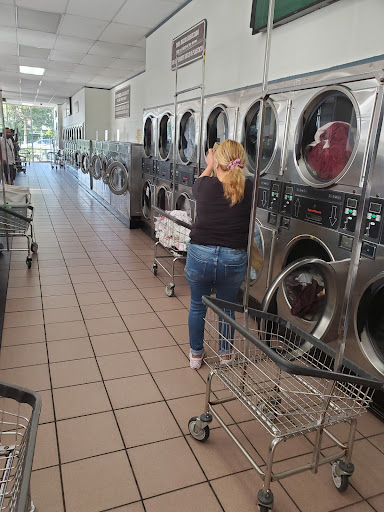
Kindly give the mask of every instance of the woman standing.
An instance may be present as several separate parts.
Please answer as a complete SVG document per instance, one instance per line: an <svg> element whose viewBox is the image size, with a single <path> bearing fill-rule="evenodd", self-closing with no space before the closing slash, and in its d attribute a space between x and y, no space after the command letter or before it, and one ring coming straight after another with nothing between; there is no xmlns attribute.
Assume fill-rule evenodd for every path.
<svg viewBox="0 0 384 512"><path fill-rule="evenodd" d="M196 200L196 219L191 231L185 270L191 293L191 302L189 314L190 368L198 370L201 366L204 352L203 343L206 307L202 302L202 295L209 295L215 286L217 298L230 302L236 302L240 287L244 280L247 266L247 247L253 185L252 180L246 180L244 175L245 153L243 146L232 140L226 140L217 147L216 151L210 149L206 159L207 167L193 185L193 193ZM231 354L222 347L221 356L223 361L231 359Z"/></svg>

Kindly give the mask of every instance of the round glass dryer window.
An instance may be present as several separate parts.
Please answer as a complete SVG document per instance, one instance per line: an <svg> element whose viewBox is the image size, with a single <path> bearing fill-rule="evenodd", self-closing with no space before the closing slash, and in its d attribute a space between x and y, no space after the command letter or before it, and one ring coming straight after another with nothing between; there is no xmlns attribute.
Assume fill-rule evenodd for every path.
<svg viewBox="0 0 384 512"><path fill-rule="evenodd" d="M157 195L157 199L156 204L157 202L157 207L165 211L170 209L170 192L163 186L159 188Z"/></svg>
<svg viewBox="0 0 384 512"><path fill-rule="evenodd" d="M247 157L249 170L251 172L255 172L258 154L257 141L260 124L260 102L256 102L249 110L246 116L244 126L244 145ZM264 130L262 144L262 151L261 172L265 171L272 159L276 146L277 130L276 115L272 106L268 103L266 107L265 114Z"/></svg>
<svg viewBox="0 0 384 512"><path fill-rule="evenodd" d="M109 185L110 189L114 194L119 195L123 194L127 190L128 186L128 173L125 167L122 163L118 162L114 162L111 167L109 171Z"/></svg>
<svg viewBox="0 0 384 512"><path fill-rule="evenodd" d="M315 186L335 182L348 169L348 165L352 158L357 141L357 119L356 108L351 98L342 92L333 90L325 92L315 98L304 111L297 140L296 151L296 159L303 178Z"/></svg>
<svg viewBox="0 0 384 512"><path fill-rule="evenodd" d="M192 208L191 201L188 195L186 194L181 194L177 199L176 204L176 208L177 210L181 210L187 212L188 216L192 219Z"/></svg>
<svg viewBox="0 0 384 512"><path fill-rule="evenodd" d="M208 153L208 150L212 148L216 142L220 143L227 139L229 131L228 126L228 119L227 115L225 111L222 107L216 107L211 113L208 118L206 127L207 133L205 145L205 153Z"/></svg>
<svg viewBox="0 0 384 512"><path fill-rule="evenodd" d="M191 162L195 152L195 146L196 130L195 121L192 112L188 111L189 112L185 112L181 119L180 125L179 151L181 160L185 163Z"/></svg>
<svg viewBox="0 0 384 512"><path fill-rule="evenodd" d="M153 155L153 119L152 117L148 117L145 122L144 127L144 151L146 156L149 157Z"/></svg>
<svg viewBox="0 0 384 512"><path fill-rule="evenodd" d="M172 142L172 122L171 118L169 114L164 114L160 120L159 129L159 150L160 156L163 160L167 160L171 156Z"/></svg>
<svg viewBox="0 0 384 512"><path fill-rule="evenodd" d="M372 363L381 372L384 368L384 318L383 314L384 302L384 283L382 278L367 287L360 301L357 313L357 329L359 338L363 346L363 348L370 358Z"/></svg>
<svg viewBox="0 0 384 512"><path fill-rule="evenodd" d="M146 182L143 187L142 194L142 209L143 215L146 219L150 219L151 213L152 201L152 197L151 186L149 182Z"/></svg>

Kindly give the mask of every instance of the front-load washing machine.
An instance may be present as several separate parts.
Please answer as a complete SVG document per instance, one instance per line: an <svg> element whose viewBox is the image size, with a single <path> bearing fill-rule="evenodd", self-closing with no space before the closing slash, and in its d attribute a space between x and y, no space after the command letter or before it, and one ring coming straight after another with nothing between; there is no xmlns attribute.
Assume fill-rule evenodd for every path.
<svg viewBox="0 0 384 512"><path fill-rule="evenodd" d="M110 190L108 185L105 181L106 172L108 165L108 161L109 143L101 141L94 141L93 148L93 154L91 162L91 170L93 181L93 190L98 196L106 201L110 204Z"/></svg>
<svg viewBox="0 0 384 512"><path fill-rule="evenodd" d="M157 116L153 110L148 111L144 111L143 122L142 175L141 195L142 229L150 236L154 239L154 224L153 207L155 198L156 160L156 148L157 126Z"/></svg>
<svg viewBox="0 0 384 512"><path fill-rule="evenodd" d="M279 227L279 233L275 243L275 256L273 262L274 293L270 292L268 297L269 307L280 315L326 342L336 340L346 280L349 268L351 246L350 241L355 229L371 124L379 84L375 79L308 89L294 92L293 96L287 143L287 163L283 178L283 186L276 201L279 215L276 221ZM327 266L317 263L297 265L287 274L286 269L303 258L313 258L326 262ZM313 294L305 305L305 299L310 289ZM310 79L321 81L322 75ZM273 197L273 188L269 191Z"/></svg>
<svg viewBox="0 0 384 512"><path fill-rule="evenodd" d="M174 116L171 109L167 109L158 115L157 134L157 157L155 165L155 180L156 188L154 202L155 206L163 210L171 210L173 201L173 149L174 127Z"/></svg>
<svg viewBox="0 0 384 512"><path fill-rule="evenodd" d="M141 168L142 146L138 144L126 143L117 143L117 152L111 152L112 161L110 161L107 171L109 176L108 184L111 192L111 206L129 220L129 226L131 229L140 227L141 223L141 203L140 199L141 189ZM110 149L116 149L110 145Z"/></svg>
<svg viewBox="0 0 384 512"><path fill-rule="evenodd" d="M256 308L260 305L271 282L274 257L275 243L277 238L278 220L278 207L281 194L282 182L282 176L286 151L286 141L292 93L277 94L271 94L266 104L262 142L261 164L258 194L255 233L255 240L258 245L264 260L261 270L257 273L252 268L250 276L250 302L256 301ZM257 140L260 126L261 92L258 87L246 89L240 92L240 111L237 132L237 138L244 146L246 153L246 167L251 179L255 175L257 159Z"/></svg>
<svg viewBox="0 0 384 512"><path fill-rule="evenodd" d="M80 165L78 172L78 178L81 183L88 189L92 189L93 187L92 173L90 171L91 167L92 155L92 141L82 139L78 141L78 145L81 152Z"/></svg>

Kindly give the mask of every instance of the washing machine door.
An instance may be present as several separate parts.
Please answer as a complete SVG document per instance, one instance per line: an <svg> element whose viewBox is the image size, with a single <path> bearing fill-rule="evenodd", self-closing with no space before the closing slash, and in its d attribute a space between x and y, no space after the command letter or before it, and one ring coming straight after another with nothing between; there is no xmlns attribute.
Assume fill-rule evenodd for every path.
<svg viewBox="0 0 384 512"><path fill-rule="evenodd" d="M118 161L113 161L108 167L107 172L109 179L108 184L110 189L113 194L118 195L122 195L127 191L129 182L129 177L128 172L124 164Z"/></svg>
<svg viewBox="0 0 384 512"><path fill-rule="evenodd" d="M143 133L143 146L144 152L146 157L150 157L154 156L155 146L155 136L154 134L155 120L153 116L148 116L145 120L144 124Z"/></svg>
<svg viewBox="0 0 384 512"><path fill-rule="evenodd" d="M141 200L142 208L142 213L145 219L150 219L152 214L152 194L153 186L151 182L147 181L146 181L143 186L142 193L142 202Z"/></svg>
<svg viewBox="0 0 384 512"><path fill-rule="evenodd" d="M156 203L157 207L165 211L169 211L171 209L172 205L172 193L167 187L163 186L160 186L157 192Z"/></svg>
<svg viewBox="0 0 384 512"><path fill-rule="evenodd" d="M209 149L213 148L215 143L220 143L227 139L228 139L229 129L228 116L226 111L223 106L216 106L212 111L208 117L207 121L206 130L206 137L204 150L207 155Z"/></svg>
<svg viewBox="0 0 384 512"><path fill-rule="evenodd" d="M175 207L177 211L178 210L186 211L191 220L192 219L193 219L195 207L195 202L190 197L187 193L182 193L177 198Z"/></svg>
<svg viewBox="0 0 384 512"><path fill-rule="evenodd" d="M103 165L101 157L98 155L93 155L91 162L91 171L92 175L95 180L100 180L102 176Z"/></svg>
<svg viewBox="0 0 384 512"><path fill-rule="evenodd" d="M257 146L257 141L260 124L260 113L261 101L256 101L249 109L244 119L243 134L243 140L242 142L246 152L247 162L247 167L250 172L254 174L256 170L257 159L258 155ZM260 174L263 175L267 172L275 156L277 145L277 114L275 108L272 103L268 102L266 107L262 145L262 156Z"/></svg>
<svg viewBox="0 0 384 512"><path fill-rule="evenodd" d="M368 282L363 292L357 302L357 306L354 312L354 326L356 337L363 353L373 366L384 376L384 277L384 273L380 273Z"/></svg>
<svg viewBox="0 0 384 512"><path fill-rule="evenodd" d="M159 124L159 136L158 140L159 148L159 155L161 160L165 161L171 158L172 154L172 131L172 117L170 113L165 113L161 118Z"/></svg>
<svg viewBox="0 0 384 512"><path fill-rule="evenodd" d="M78 150L76 150L74 154L74 164L77 169L79 169L81 167L81 163L82 153Z"/></svg>
<svg viewBox="0 0 384 512"><path fill-rule="evenodd" d="M179 154L181 161L185 164L189 164L193 161L196 156L196 126L195 117L193 112L188 110L182 116L180 121L179 130L179 140L178 144Z"/></svg>
<svg viewBox="0 0 384 512"><path fill-rule="evenodd" d="M315 337L324 341L324 337L330 329L336 314L337 308L339 306L338 287L340 277L335 270L336 263L314 258L302 258L288 265L274 280L264 298L262 306L263 311L275 314L291 322L302 330L311 334Z"/></svg>
<svg viewBox="0 0 384 512"><path fill-rule="evenodd" d="M107 159L104 155L102 158L103 167L102 174L102 180L104 184L108 185L109 183L109 176L108 169L111 163L112 163L112 159Z"/></svg>
<svg viewBox="0 0 384 512"><path fill-rule="evenodd" d="M88 153L84 152L81 155L81 159L80 168L83 174L88 174L90 167L90 159Z"/></svg>

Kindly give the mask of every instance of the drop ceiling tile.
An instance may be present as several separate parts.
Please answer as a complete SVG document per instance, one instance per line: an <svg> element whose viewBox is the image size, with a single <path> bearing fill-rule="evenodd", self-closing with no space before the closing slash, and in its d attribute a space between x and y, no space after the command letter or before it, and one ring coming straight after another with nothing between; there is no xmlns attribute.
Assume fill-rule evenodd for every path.
<svg viewBox="0 0 384 512"><path fill-rule="evenodd" d="M125 50L122 54L122 58L129 60L136 63L139 62L144 62L146 57L146 52L145 48L133 46L127 46Z"/></svg>
<svg viewBox="0 0 384 512"><path fill-rule="evenodd" d="M115 59L109 64L108 68L117 69L130 69L130 67L131 61L130 61L126 59L122 59L118 58L119 59Z"/></svg>
<svg viewBox="0 0 384 512"><path fill-rule="evenodd" d="M55 13L38 11L30 9L18 8L18 13L17 20L19 28L34 30L56 34L60 21L62 15Z"/></svg>
<svg viewBox="0 0 384 512"><path fill-rule="evenodd" d="M17 33L18 35L18 40L19 44L41 48L47 48L51 49L54 44L56 36L53 34L38 31L23 29L18 29Z"/></svg>
<svg viewBox="0 0 384 512"><path fill-rule="evenodd" d="M16 32L16 28L6 27L2 26L0 30L0 42L6 42L16 44L17 42ZM0 8L1 10L1 5Z"/></svg>
<svg viewBox="0 0 384 512"><path fill-rule="evenodd" d="M11 27L15 27L16 25L16 10L14 6L12 5L0 5L1 9L0 22L0 26Z"/></svg>
<svg viewBox="0 0 384 512"><path fill-rule="evenodd" d="M85 55L85 54L81 53L66 51L56 50L52 50L50 58L53 60L60 61L68 62L72 63L77 64L81 62Z"/></svg>
<svg viewBox="0 0 384 512"><path fill-rule="evenodd" d="M51 57L46 66L47 69L53 71L64 71L66 72L73 71L76 65L76 64L68 62L59 61L53 60L51 55Z"/></svg>
<svg viewBox="0 0 384 512"><path fill-rule="evenodd" d="M75 72L85 74L96 75L100 74L105 68L105 66L91 66L80 64L76 64L73 70L73 72Z"/></svg>
<svg viewBox="0 0 384 512"><path fill-rule="evenodd" d="M91 65L102 67L107 67L111 61L111 58L102 56L94 55L87 55L82 59L81 64L88 65L93 66Z"/></svg>
<svg viewBox="0 0 384 512"><path fill-rule="evenodd" d="M37 58L42 59L47 59L50 53L50 49L42 48L38 48L30 46L23 45L19 45L19 55L23 57Z"/></svg>
<svg viewBox="0 0 384 512"><path fill-rule="evenodd" d="M173 2L165 0L129 0L114 19L116 22L145 27L149 28L153 28L178 9L178 5Z"/></svg>
<svg viewBox="0 0 384 512"><path fill-rule="evenodd" d="M100 41L96 41L89 52L90 54L97 55L113 57L120 57L122 53L127 49L127 45L109 43Z"/></svg>
<svg viewBox="0 0 384 512"><path fill-rule="evenodd" d="M124 3L126 0L92 0L92 4L90 4L89 0L70 0L66 13L74 15L87 17L91 16L98 19L102 20L111 21Z"/></svg>
<svg viewBox="0 0 384 512"><path fill-rule="evenodd" d="M71 73L68 78L68 82L74 83L85 84L92 80L97 75L78 73Z"/></svg>
<svg viewBox="0 0 384 512"><path fill-rule="evenodd" d="M108 22L91 18L70 15L66 14L63 19L61 25L59 29L59 34L63 35L79 37L81 38L98 39L101 34L108 24Z"/></svg>
<svg viewBox="0 0 384 512"><path fill-rule="evenodd" d="M18 54L18 45L13 43L2 43L0 46L0 54L8 56L9 55L17 56Z"/></svg>
<svg viewBox="0 0 384 512"><path fill-rule="evenodd" d="M120 23L110 23L99 38L102 41L113 43L123 44L130 45L134 45L136 41L141 40L145 36L148 31L148 27L142 27L129 25L125 25Z"/></svg>
<svg viewBox="0 0 384 512"><path fill-rule="evenodd" d="M9 64L13 64L18 65L19 61L19 59L17 55L7 55L7 58L2 60L1 62L7 60L5 61Z"/></svg>
<svg viewBox="0 0 384 512"><path fill-rule="evenodd" d="M56 41L54 45L54 49L66 51L74 51L83 53L87 53L93 45L95 41L91 39L87 39L58 35Z"/></svg>
<svg viewBox="0 0 384 512"><path fill-rule="evenodd" d="M64 13L66 9L67 0L53 0L55 1L49 0L16 0L16 5L19 7L27 8L36 10L41 11L53 12L58 13Z"/></svg>
<svg viewBox="0 0 384 512"><path fill-rule="evenodd" d="M135 46L140 47L141 47L145 48L146 46L146 39L145 37L143 38L137 42L136 41Z"/></svg>
<svg viewBox="0 0 384 512"><path fill-rule="evenodd" d="M24 66L41 67L45 69L47 67L48 61L43 59L34 58L26 57L19 57L19 64Z"/></svg>
<svg viewBox="0 0 384 512"><path fill-rule="evenodd" d="M0 60L0 73L9 71L10 72L19 72L19 65L17 64L8 62L8 59L2 59L4 60Z"/></svg>
<svg viewBox="0 0 384 512"><path fill-rule="evenodd" d="M116 78L120 78L122 79L127 77L131 71L132 70L126 69L128 70L118 69L107 68L100 74L103 75L108 76Z"/></svg>

